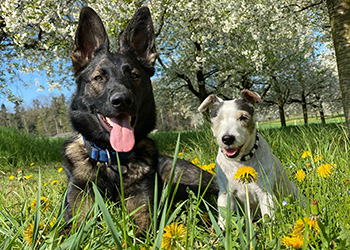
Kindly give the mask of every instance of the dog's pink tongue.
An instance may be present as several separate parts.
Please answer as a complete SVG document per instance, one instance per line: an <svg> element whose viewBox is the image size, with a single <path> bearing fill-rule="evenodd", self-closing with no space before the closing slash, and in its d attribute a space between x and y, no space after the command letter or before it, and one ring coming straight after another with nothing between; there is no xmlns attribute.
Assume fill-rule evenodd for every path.
<svg viewBox="0 0 350 250"><path fill-rule="evenodd" d="M234 156L237 152L237 149L229 148L231 149L225 149L225 151L226 155L230 157Z"/></svg>
<svg viewBox="0 0 350 250"><path fill-rule="evenodd" d="M115 118L111 118L109 122L113 128L110 132L110 141L111 145L115 151L120 152L128 152L132 150L135 144L134 131L130 123L130 116L126 115L121 115Z"/></svg>

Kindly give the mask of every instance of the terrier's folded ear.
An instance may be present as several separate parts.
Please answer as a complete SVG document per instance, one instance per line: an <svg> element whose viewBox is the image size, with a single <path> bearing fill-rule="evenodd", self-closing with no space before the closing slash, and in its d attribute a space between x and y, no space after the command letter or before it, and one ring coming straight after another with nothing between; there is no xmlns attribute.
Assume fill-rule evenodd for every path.
<svg viewBox="0 0 350 250"><path fill-rule="evenodd" d="M213 94L212 94L208 96L201 104L198 108L199 113L200 112L203 112L207 110L210 105L218 103L223 102L223 100L215 95Z"/></svg>
<svg viewBox="0 0 350 250"><path fill-rule="evenodd" d="M260 96L260 95L256 93L249 90L245 90L247 89L241 91L241 98L247 102L253 105L257 103L258 101L259 103L263 102L263 101Z"/></svg>

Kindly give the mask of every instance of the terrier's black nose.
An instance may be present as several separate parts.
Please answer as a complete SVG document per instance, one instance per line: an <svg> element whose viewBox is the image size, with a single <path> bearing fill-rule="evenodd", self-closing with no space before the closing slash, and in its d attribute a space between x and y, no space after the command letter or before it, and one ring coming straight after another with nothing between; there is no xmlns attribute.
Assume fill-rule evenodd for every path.
<svg viewBox="0 0 350 250"><path fill-rule="evenodd" d="M231 145L233 144L235 140L235 136L229 135L224 135L222 138L222 142L226 145Z"/></svg>
<svg viewBox="0 0 350 250"><path fill-rule="evenodd" d="M116 108L124 109L130 107L133 103L131 96L127 95L128 94L116 93L118 94L114 94L110 99L111 104Z"/></svg>

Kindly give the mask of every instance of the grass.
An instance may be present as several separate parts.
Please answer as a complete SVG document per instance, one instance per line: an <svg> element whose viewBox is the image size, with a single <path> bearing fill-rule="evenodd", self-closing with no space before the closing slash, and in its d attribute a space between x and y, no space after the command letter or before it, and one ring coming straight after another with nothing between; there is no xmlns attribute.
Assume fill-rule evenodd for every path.
<svg viewBox="0 0 350 250"><path fill-rule="evenodd" d="M328 125L314 124L307 126L291 126L283 129L262 127L258 129L271 146L272 150L285 166L287 173L307 198L309 204L304 208L289 197L276 202L275 220L258 221L253 224L244 216L227 211L227 219L231 221L227 226L225 234L220 230L216 222L217 218L216 205L202 200L198 194L190 193L189 199L173 206L168 186L164 186L161 199L150 205L154 207L156 212L152 215L150 228L144 240L138 240L133 237L136 230L130 215L126 211L124 204L114 204L104 200L95 188L96 200L81 228L77 226L73 217L73 229L67 237L59 234L65 226L63 204L67 182L61 163L60 150L64 139L54 139L40 138L5 128L0 129L0 249L151 249L164 249L251 249L295 249L282 244L282 238L290 235L299 219L311 217L310 202L315 199L319 205L318 228L317 233L312 227L303 231L301 249L350 249L350 196L349 139L342 124L333 123ZM211 169L218 149L209 128L199 131L188 131L181 133L181 140L176 132L158 132L150 136L156 140L162 154L166 154L192 161L202 168ZM319 177L317 170L324 166L329 167L331 172L329 176ZM300 182L296 180L295 173L302 169L307 176ZM41 197L45 197L46 201L39 202ZM182 224L185 231L179 229ZM30 245L29 238L33 241Z"/></svg>
<svg viewBox="0 0 350 250"><path fill-rule="evenodd" d="M280 119L274 119L276 120L258 122L258 124L257 125L259 129L272 128L281 128L281 126ZM303 117L301 117L295 116L288 119L287 118L286 125L289 126L297 126L304 125L304 121ZM344 115L339 115L335 116L326 116L325 118L327 123L338 123L345 122L345 118ZM308 119L308 123L311 124L321 124L321 122L320 117L309 117Z"/></svg>

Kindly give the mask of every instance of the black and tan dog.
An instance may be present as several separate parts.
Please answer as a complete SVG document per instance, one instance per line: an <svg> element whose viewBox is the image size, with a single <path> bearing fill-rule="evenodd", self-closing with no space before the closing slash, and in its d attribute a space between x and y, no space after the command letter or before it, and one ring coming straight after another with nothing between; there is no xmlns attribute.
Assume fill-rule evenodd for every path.
<svg viewBox="0 0 350 250"><path fill-rule="evenodd" d="M147 227L150 219L149 204L153 204L156 175L160 177L158 184L168 181L171 170L173 159L166 156L159 156L155 142L146 136L154 129L156 120L155 105L150 78L155 72L154 65L156 58L155 38L151 17L147 7L143 7L137 11L129 22L120 39L120 47L118 52L114 53L109 51L109 40L100 17L90 8L84 7L81 12L74 45L72 52L73 69L77 86L70 107L70 119L76 134L67 140L63 149L64 164L68 179L68 192L66 200L67 211L66 221L73 217L80 206L81 217L83 217L94 201L91 182L95 182L102 194L111 200L116 202L120 201L120 173L122 173L123 189L126 205L130 212L141 207L134 217L134 221L138 227L137 235L140 236ZM202 171L190 163L182 160L178 160L175 172L178 174L173 183L177 182L179 174L182 173L179 190L176 195L177 199L187 199L186 187L196 191L201 187L201 191L211 182L207 195L213 194L217 195L216 181L211 174ZM120 170L117 163L117 154L120 160ZM198 182L202 174L202 183ZM89 198L83 199L86 193Z"/></svg>

